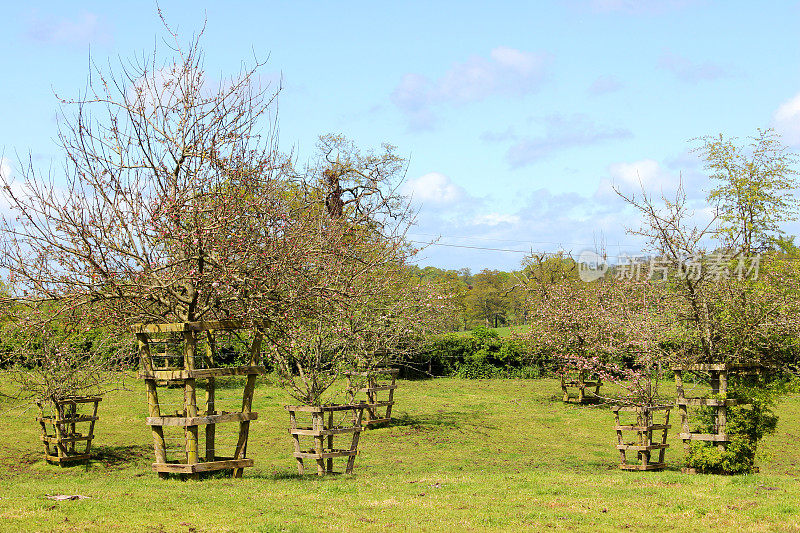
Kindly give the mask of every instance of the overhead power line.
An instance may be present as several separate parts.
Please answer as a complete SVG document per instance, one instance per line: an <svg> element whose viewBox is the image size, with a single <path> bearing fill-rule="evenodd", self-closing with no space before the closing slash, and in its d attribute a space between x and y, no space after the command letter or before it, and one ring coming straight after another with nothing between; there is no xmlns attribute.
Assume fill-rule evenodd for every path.
<svg viewBox="0 0 800 533"><path fill-rule="evenodd" d="M471 240L477 240L497 242L506 242L532 244L539 244L561 246L569 245L570 246L578 246L595 247L598 243L561 242L553 241L520 240L512 239L503 239L474 236L459 236L421 233L413 232L409 232L409 236L415 236L430 237L448 239ZM607 244L608 247L617 247L636 248L641 246L641 244L625 243L616 243L612 244Z"/></svg>

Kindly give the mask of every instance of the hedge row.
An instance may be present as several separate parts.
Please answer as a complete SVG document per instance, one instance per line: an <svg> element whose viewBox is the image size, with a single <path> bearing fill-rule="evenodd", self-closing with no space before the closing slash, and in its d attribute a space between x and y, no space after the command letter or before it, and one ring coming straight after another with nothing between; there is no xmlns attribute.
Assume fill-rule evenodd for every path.
<svg viewBox="0 0 800 533"><path fill-rule="evenodd" d="M496 332L485 327L475 328L469 335L451 333L433 337L424 343L416 353L402 362L407 377L438 376L457 376L467 378L518 377L530 378L543 376L552 372L555 366L551 355L536 351L522 339L513 337L500 338Z"/></svg>

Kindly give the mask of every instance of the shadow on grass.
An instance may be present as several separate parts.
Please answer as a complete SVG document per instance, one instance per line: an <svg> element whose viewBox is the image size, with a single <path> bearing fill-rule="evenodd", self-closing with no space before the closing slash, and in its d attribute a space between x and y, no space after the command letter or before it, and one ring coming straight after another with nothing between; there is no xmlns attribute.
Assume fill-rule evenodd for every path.
<svg viewBox="0 0 800 533"><path fill-rule="evenodd" d="M125 446L101 446L93 447L91 452L92 456L91 463L97 464L99 463L107 468L118 469L129 467L138 462L151 459L152 452L152 447L144 445L129 445Z"/></svg>
<svg viewBox="0 0 800 533"><path fill-rule="evenodd" d="M397 417L393 417L391 421L374 425L369 429L375 429L397 427L407 427L420 430L422 429L447 428L460 428L463 420L467 415L466 413L450 412L444 412L434 415L410 415L405 413Z"/></svg>

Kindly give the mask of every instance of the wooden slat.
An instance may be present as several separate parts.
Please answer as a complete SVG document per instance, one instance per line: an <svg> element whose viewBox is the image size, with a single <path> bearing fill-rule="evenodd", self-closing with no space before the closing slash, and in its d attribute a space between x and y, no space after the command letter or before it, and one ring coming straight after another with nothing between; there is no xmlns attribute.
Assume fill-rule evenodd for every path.
<svg viewBox="0 0 800 533"><path fill-rule="evenodd" d="M38 417L37 420L42 422L59 425L70 424L85 422L97 421L99 417L95 416L81 416L79 417L69 418L62 420L55 420L51 417Z"/></svg>
<svg viewBox="0 0 800 533"><path fill-rule="evenodd" d="M377 374L382 375L388 375L397 376L399 373L399 369L376 369L372 371L358 372L351 371L345 372L344 371L344 375L351 376L369 377Z"/></svg>
<svg viewBox="0 0 800 533"><path fill-rule="evenodd" d="M57 462L67 462L85 460L90 460L90 454L81 454L79 455L72 455L60 457L56 456L49 455L45 455L46 461Z"/></svg>
<svg viewBox="0 0 800 533"><path fill-rule="evenodd" d="M674 406L650 406L646 407L628 406L624 406L616 405L611 408L612 412L648 412L664 410L671 410Z"/></svg>
<svg viewBox="0 0 800 533"><path fill-rule="evenodd" d="M189 379L202 379L214 377L247 375L256 374L262 375L267 373L265 366L241 366L237 367L223 367L203 369L185 370L160 370L146 371L140 370L138 374L138 379L154 379L168 381L179 381Z"/></svg>
<svg viewBox="0 0 800 533"><path fill-rule="evenodd" d="M657 470L663 469L666 467L666 463L651 463L646 465L636 464L621 464L619 469L626 470L640 471Z"/></svg>
<svg viewBox="0 0 800 533"><path fill-rule="evenodd" d="M361 409L369 404L363 403L365 404L352 404L342 405L322 406L290 405L284 406L287 411L317 413L335 411L346 411L356 409Z"/></svg>
<svg viewBox="0 0 800 533"><path fill-rule="evenodd" d="M728 442L729 440L726 434L711 434L689 433L681 433L677 435L677 438L684 440L696 440L700 441L721 442Z"/></svg>
<svg viewBox="0 0 800 533"><path fill-rule="evenodd" d="M229 469L251 467L254 463L253 459L246 458L235 460L222 460L205 462L192 464L172 463L153 463L153 470L157 472L192 474L202 472Z"/></svg>
<svg viewBox="0 0 800 533"><path fill-rule="evenodd" d="M378 401L371 403L367 403L361 404L366 408L364 409L368 409L378 407L387 407L391 405L394 405L394 400L390 401L386 400L388 401Z"/></svg>
<svg viewBox="0 0 800 533"><path fill-rule="evenodd" d="M642 432L650 430L659 430L670 429L672 425L658 424L647 426L643 426L621 425L615 426L615 431L638 431Z"/></svg>
<svg viewBox="0 0 800 533"><path fill-rule="evenodd" d="M391 421L391 417L384 417L382 418L370 418L370 419L366 421L366 425L374 424L378 424L382 423L389 422Z"/></svg>
<svg viewBox="0 0 800 533"><path fill-rule="evenodd" d="M632 445L623 444L615 446L618 450L635 451L647 451L659 449L664 449L668 448L669 444L662 444L640 445Z"/></svg>
<svg viewBox="0 0 800 533"><path fill-rule="evenodd" d="M737 400L733 399L724 399L726 400L707 398L680 398L676 399L676 405L703 406L711 407L728 406L733 406L738 404Z"/></svg>
<svg viewBox="0 0 800 533"><path fill-rule="evenodd" d="M353 427L347 427L343 428L322 429L304 428L289 428L289 433L293 435L320 436L326 436L350 433L361 430L361 428Z"/></svg>
<svg viewBox="0 0 800 533"><path fill-rule="evenodd" d="M78 397L72 398L68 397L68 398L61 399L56 402L58 404L74 404L93 403L97 403L103 400L99 397Z"/></svg>
<svg viewBox="0 0 800 533"><path fill-rule="evenodd" d="M386 385L384 386L366 387L353 390L357 393L360 392L367 392L388 391L397 389L397 385ZM369 405L373 405L371 402Z"/></svg>
<svg viewBox="0 0 800 533"><path fill-rule="evenodd" d="M353 456L357 455L357 450L335 450L327 452L319 453L313 451L305 452L294 452L294 457L299 458L321 459L325 459L339 457L346 457Z"/></svg>
<svg viewBox="0 0 800 533"><path fill-rule="evenodd" d="M215 415L211 415L191 417L177 417L173 416L147 417L147 424L151 426L192 426L230 422L240 422L258 419L258 415L255 411L250 413L227 413Z"/></svg>
<svg viewBox="0 0 800 533"><path fill-rule="evenodd" d="M54 436L42 436L41 439L44 442L55 444L59 442L70 442L91 441L93 438L93 436L66 437L59 438Z"/></svg>

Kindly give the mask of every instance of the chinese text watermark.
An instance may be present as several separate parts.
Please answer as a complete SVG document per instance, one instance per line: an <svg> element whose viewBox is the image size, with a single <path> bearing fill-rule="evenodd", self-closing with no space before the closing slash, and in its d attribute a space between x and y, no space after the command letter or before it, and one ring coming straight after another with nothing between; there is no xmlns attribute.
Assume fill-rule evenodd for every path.
<svg viewBox="0 0 800 533"><path fill-rule="evenodd" d="M619 257L620 261L615 265L609 265L605 257L592 251L584 251L578 257L578 270L580 279L589 282L608 276L619 280L636 281L655 280L653 281L666 280L669 276L694 281L705 279L717 281L732 279L758 279L761 256L757 255L749 257L735 254L724 253L700 254L683 258L673 259L660 257L623 255Z"/></svg>

